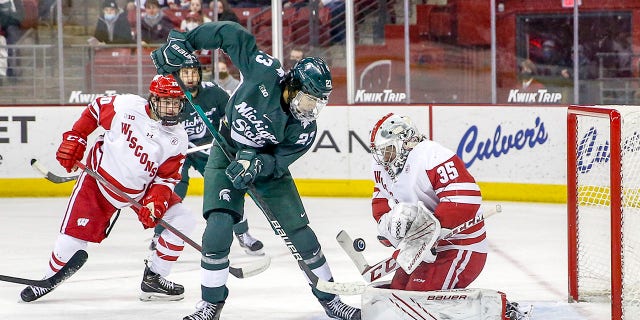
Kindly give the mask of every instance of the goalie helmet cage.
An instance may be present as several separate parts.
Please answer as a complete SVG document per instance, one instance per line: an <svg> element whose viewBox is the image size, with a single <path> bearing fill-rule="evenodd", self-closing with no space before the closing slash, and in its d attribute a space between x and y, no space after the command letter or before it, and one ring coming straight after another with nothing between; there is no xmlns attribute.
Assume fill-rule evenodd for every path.
<svg viewBox="0 0 640 320"><path fill-rule="evenodd" d="M605 301L611 303L611 319L640 319L640 139L640 106L569 106L567 116L567 173L568 251L569 301Z"/></svg>

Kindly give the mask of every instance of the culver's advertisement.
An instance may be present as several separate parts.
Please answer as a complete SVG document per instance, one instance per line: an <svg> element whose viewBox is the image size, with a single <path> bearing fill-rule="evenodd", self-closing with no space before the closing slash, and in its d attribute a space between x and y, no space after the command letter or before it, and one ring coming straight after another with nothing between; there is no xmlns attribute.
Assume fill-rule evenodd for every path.
<svg viewBox="0 0 640 320"><path fill-rule="evenodd" d="M460 156L478 182L492 182L559 184L566 184L566 107L539 107L479 106L434 106L432 122L434 135L433 139L450 148Z"/></svg>

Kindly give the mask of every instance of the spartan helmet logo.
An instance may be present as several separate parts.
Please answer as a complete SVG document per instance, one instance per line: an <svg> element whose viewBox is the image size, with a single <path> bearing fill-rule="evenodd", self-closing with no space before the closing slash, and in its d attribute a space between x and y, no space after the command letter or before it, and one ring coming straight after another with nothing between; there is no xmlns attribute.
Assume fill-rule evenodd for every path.
<svg viewBox="0 0 640 320"><path fill-rule="evenodd" d="M219 199L222 200L229 202L230 202L231 198L230 197L230 190L228 189L222 189L219 193Z"/></svg>

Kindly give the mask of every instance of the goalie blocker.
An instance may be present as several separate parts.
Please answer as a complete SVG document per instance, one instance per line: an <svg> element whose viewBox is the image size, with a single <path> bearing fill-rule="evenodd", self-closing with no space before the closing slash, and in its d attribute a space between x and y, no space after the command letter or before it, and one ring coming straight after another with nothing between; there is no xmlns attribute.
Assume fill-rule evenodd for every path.
<svg viewBox="0 0 640 320"><path fill-rule="evenodd" d="M496 290L486 289L459 289L432 291L409 291L388 289L389 281L377 282L367 286L361 297L362 305L362 320L381 320L396 319L400 320L433 319L480 320L510 320L506 316L507 302L505 294Z"/></svg>

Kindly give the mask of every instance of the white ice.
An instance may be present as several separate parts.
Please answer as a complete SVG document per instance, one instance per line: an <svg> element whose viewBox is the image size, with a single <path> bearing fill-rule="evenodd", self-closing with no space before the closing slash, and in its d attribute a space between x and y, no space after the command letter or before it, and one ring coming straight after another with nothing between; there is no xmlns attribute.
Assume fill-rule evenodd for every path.
<svg viewBox="0 0 640 320"><path fill-rule="evenodd" d="M185 299L177 302L142 302L138 300L140 282L152 232L142 229L131 209L124 209L110 236L102 244L91 244L88 249L89 259L80 271L48 295L33 303L18 303L18 296L24 285L0 282L0 319L41 319L54 320L89 319L93 320L148 319L152 320L179 319L193 312L196 304L200 299L199 272L199 253L187 246L168 278L185 286ZM496 289L506 293L508 299L524 305L533 305L533 319L575 320L579 319L610 320L608 304L567 303L567 259L566 206L562 204L541 204L502 202L503 212L490 218L486 223L491 252L485 269L471 287ZM302 273L280 238L272 233L266 220L254 205L247 206L251 234L263 241L272 261L270 268L262 274L246 279L229 278L230 295L223 310L221 319L279 319L328 319L312 294ZM35 279L40 278L45 270L66 204L67 198L0 198L0 274ZM365 238L367 245L365 255L371 264L392 253L375 239L375 224L370 215L370 200L365 198L303 198L310 220L330 264L335 280L339 282L360 281L361 277L335 240L335 236L342 228L355 237ZM234 241L230 258L233 264L239 264L249 259ZM189 196L186 201L196 215L200 215L201 197ZM192 238L200 243L205 221L201 218ZM342 300L355 306L361 305L359 296L345 296Z"/></svg>

